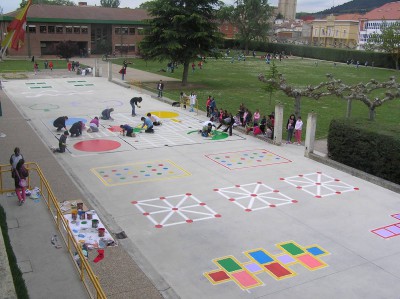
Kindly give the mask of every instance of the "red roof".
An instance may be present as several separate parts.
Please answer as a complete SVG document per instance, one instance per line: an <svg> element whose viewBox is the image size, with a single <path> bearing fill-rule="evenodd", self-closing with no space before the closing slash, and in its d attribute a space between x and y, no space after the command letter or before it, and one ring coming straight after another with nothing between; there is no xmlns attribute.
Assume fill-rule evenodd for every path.
<svg viewBox="0 0 400 299"><path fill-rule="evenodd" d="M150 18L146 10L142 9L116 8L110 8L99 6L67 6L51 5L33 4L29 9L27 15L28 18L55 19L72 19L98 20L119 21L123 20L136 21L142 21ZM5 15L13 17L19 12L15 11Z"/></svg>
<svg viewBox="0 0 400 299"><path fill-rule="evenodd" d="M363 15L359 14L341 14L343 15L339 15L335 16L335 20L344 20L349 21L347 20L357 21L360 19L358 18L365 17Z"/></svg>
<svg viewBox="0 0 400 299"><path fill-rule="evenodd" d="M365 14L363 18L370 20L384 20L382 19L389 20L396 20L400 19L400 1L396 1L398 2L394 2L388 3Z"/></svg>

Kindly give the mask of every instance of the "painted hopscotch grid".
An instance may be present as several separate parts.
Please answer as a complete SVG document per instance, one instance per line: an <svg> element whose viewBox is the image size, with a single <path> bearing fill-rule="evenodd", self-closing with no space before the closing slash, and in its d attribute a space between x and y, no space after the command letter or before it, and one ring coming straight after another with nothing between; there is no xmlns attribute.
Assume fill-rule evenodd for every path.
<svg viewBox="0 0 400 299"><path fill-rule="evenodd" d="M398 222L390 225L384 226L370 231L373 233L381 237L382 238L387 239L400 235L400 222ZM394 218L400 221L400 214L394 214L390 216Z"/></svg>
<svg viewBox="0 0 400 299"><path fill-rule="evenodd" d="M265 285L257 276L258 274L267 273L276 280L280 280L296 276L298 274L290 267L294 265L300 265L311 271L318 270L329 266L320 258L330 254L328 251L317 245L302 246L293 241L287 241L276 245L282 252L275 255L262 248L252 249L244 252L249 261L241 262L232 255L218 258L212 260L218 267L218 269L203 273L206 278L214 285L216 285L231 281L235 282L237 286L244 290L249 290L256 287Z"/></svg>
<svg viewBox="0 0 400 299"><path fill-rule="evenodd" d="M91 171L107 186L115 186L138 183L180 178L192 175L184 169L169 160L157 160L153 161L136 163L92 168Z"/></svg>
<svg viewBox="0 0 400 299"><path fill-rule="evenodd" d="M299 202L296 200L294 200L277 190L266 185L261 182L252 183L241 185L237 185L230 187L214 189L218 193L243 209L247 212L249 212L269 208L273 208L279 206Z"/></svg>
<svg viewBox="0 0 400 299"><path fill-rule="evenodd" d="M295 176L284 178L279 179L289 184L312 195L317 198L327 197L333 195L339 195L346 192L356 191L360 189L343 182L339 179L329 176L320 172L313 173L307 174L302 174Z"/></svg>
<svg viewBox="0 0 400 299"><path fill-rule="evenodd" d="M38 89L45 88L43 89L51 88L53 87L49 85L45 82L28 82L24 84L28 87L30 88L28 89Z"/></svg>
<svg viewBox="0 0 400 299"><path fill-rule="evenodd" d="M93 83L89 83L85 80L68 80L67 82L68 84L72 84L74 86L94 86L94 84Z"/></svg>
<svg viewBox="0 0 400 299"><path fill-rule="evenodd" d="M216 218L220 218L221 214L218 214L205 203L202 202L189 192L185 194L170 196L131 202L133 204L139 209L141 213L149 219L155 226L155 228L161 228L169 226L187 223L190 224L194 222L204 220Z"/></svg>
<svg viewBox="0 0 400 299"><path fill-rule="evenodd" d="M270 165L287 163L291 163L292 161L269 151L264 149L252 149L254 150L249 150L234 152L230 152L206 155L206 157L217 163L222 166L226 167L230 170L234 170L253 167L266 166Z"/></svg>

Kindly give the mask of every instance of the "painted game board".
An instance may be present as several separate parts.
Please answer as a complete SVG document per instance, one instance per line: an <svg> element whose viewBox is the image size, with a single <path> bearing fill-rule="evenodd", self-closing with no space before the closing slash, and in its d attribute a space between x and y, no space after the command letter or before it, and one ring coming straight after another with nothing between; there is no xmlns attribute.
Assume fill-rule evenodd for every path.
<svg viewBox="0 0 400 299"><path fill-rule="evenodd" d="M232 281L243 290L248 290L256 287L265 285L257 275L263 273L267 273L276 280L281 280L295 276L298 274L290 267L294 265L300 265L311 271L318 270L329 266L320 258L330 254L329 252L317 245L302 246L293 241L287 241L276 245L282 252L278 254L273 254L262 248L253 249L243 252L249 260L245 262L241 262L232 255L213 259L213 263L217 265L218 269L203 273L204 276L214 285Z"/></svg>
<svg viewBox="0 0 400 299"><path fill-rule="evenodd" d="M217 163L222 166L227 168L231 170L234 170L252 167L264 166L277 164L288 163L292 162L291 160L287 159L269 151L264 149L252 149L254 150L249 150L234 152L230 152L206 155L206 157Z"/></svg>
<svg viewBox="0 0 400 299"><path fill-rule="evenodd" d="M400 235L400 222L398 222L389 225L372 230L370 231L373 233L381 237L382 238L386 239L394 237ZM394 218L400 221L400 214L394 214L390 216Z"/></svg>
<svg viewBox="0 0 400 299"><path fill-rule="evenodd" d="M92 168L91 171L107 186L114 186L153 181L180 178L192 175L191 174L176 164L169 160L155 160L157 161L152 161L128 164Z"/></svg>
<svg viewBox="0 0 400 299"><path fill-rule="evenodd" d="M243 209L248 212L275 207L292 203L296 203L299 201L294 200L279 191L260 182L256 182L258 183L253 183L241 185L237 185L230 187L213 189L218 193Z"/></svg>
<svg viewBox="0 0 400 299"><path fill-rule="evenodd" d="M314 172L316 173L302 174L295 176L284 178L279 179L289 184L312 195L317 198L321 198L323 197L342 194L346 192L350 192L359 190L359 188L350 185L340 180L341 179L334 178L326 174L319 172Z"/></svg>
<svg viewBox="0 0 400 299"><path fill-rule="evenodd" d="M176 195L138 201L132 201L131 203L135 205L142 213L145 216L155 225L155 228L160 228L174 225L187 223L190 224L197 221L218 218L222 216L218 214L205 203L196 198L193 194L189 193L184 194Z"/></svg>

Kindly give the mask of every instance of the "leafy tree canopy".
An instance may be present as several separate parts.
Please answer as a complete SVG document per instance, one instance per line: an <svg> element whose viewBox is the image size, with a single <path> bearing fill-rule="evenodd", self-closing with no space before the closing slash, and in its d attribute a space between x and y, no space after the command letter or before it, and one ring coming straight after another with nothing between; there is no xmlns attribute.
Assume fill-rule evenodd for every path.
<svg viewBox="0 0 400 299"><path fill-rule="evenodd" d="M144 2L140 4L139 7L140 9L144 9L148 10L151 4L151 2Z"/></svg>
<svg viewBox="0 0 400 299"><path fill-rule="evenodd" d="M120 4L120 1L118 0L101 0L100 3L102 7L105 7L118 8Z"/></svg>
<svg viewBox="0 0 400 299"><path fill-rule="evenodd" d="M76 5L73 1L67 0L32 0L32 4L38 4L55 5L59 5L72 6L76 6ZM27 4L28 0L22 0L21 5L20 3L20 8L22 8Z"/></svg>
<svg viewBox="0 0 400 299"><path fill-rule="evenodd" d="M144 38L139 46L140 52L145 59L155 59L160 61L167 60L182 63L184 67L182 82L185 86L187 82L189 63L201 56L206 56L210 53L212 53L222 40L222 36L218 31L217 24L215 21L216 9L218 6L218 0L155 0L148 3L148 11L152 17L149 21L149 33Z"/></svg>
<svg viewBox="0 0 400 299"><path fill-rule="evenodd" d="M242 42L247 54L250 42L254 40L261 40L263 41L267 39L268 33L270 26L270 18L272 14L272 9L268 4L268 0L237 0L234 5L227 6L223 6L217 15L220 20L228 21L238 28L238 39Z"/></svg>

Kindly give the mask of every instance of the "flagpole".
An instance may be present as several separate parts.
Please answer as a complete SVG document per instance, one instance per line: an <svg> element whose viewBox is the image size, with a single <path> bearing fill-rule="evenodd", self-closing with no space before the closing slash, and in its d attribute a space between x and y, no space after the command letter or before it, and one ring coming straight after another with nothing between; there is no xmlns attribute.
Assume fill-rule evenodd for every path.
<svg viewBox="0 0 400 299"><path fill-rule="evenodd" d="M4 56L12 40L15 33L15 31L13 31L12 34L9 39L6 45L1 49L0 54L0 59L3 60L4 58Z"/></svg>

